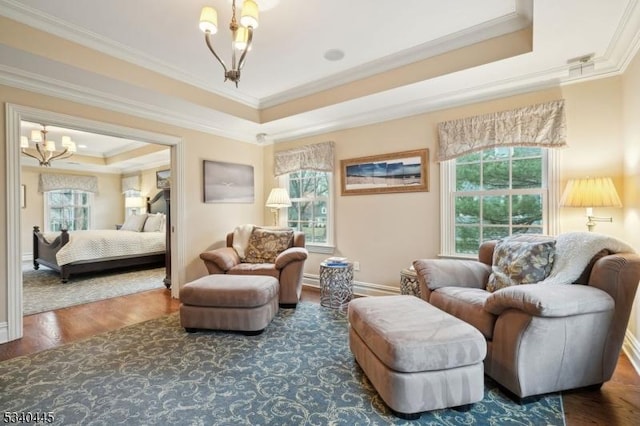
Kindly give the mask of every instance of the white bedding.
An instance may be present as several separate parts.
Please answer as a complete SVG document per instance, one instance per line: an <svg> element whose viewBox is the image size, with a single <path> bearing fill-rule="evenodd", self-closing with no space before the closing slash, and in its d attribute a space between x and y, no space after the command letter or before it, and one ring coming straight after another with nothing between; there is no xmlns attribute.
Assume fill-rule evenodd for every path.
<svg viewBox="0 0 640 426"><path fill-rule="evenodd" d="M103 258L132 255L139 255L161 253L165 252L165 232L140 232L116 230L88 230L84 231L69 231L69 242L62 247L55 255L59 266L82 260L98 260ZM48 234L44 237L49 241L53 241L59 234Z"/></svg>

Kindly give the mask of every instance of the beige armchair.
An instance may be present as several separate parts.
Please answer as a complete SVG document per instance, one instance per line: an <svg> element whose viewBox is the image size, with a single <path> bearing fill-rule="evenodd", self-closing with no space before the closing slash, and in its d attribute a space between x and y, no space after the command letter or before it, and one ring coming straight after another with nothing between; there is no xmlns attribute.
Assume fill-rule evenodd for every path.
<svg viewBox="0 0 640 426"><path fill-rule="evenodd" d="M624 248L612 251L593 247L594 236L578 235L584 242L579 239L572 245L565 244L564 250L570 250L572 255L590 246L596 255L578 262L572 256L566 264L568 269L576 263L587 265L583 270L575 266L577 278L564 284L552 280L504 287L491 292L486 289L495 264L496 241L486 242L480 247L479 260L433 259L422 259L414 261L423 300L471 324L484 334L487 344L487 355L485 359L485 373L520 398L546 393L590 386L600 386L611 378L619 357L636 290L640 279L640 255ZM520 240L535 242L550 238L541 236L525 236ZM521 268L515 261L509 265L515 274ZM558 236L556 250L563 250ZM556 251L556 264L560 260Z"/></svg>
<svg viewBox="0 0 640 426"><path fill-rule="evenodd" d="M305 247L305 233L289 231L292 235L288 247L274 255L275 259L261 258L262 253L253 252L242 258L234 247L234 232L228 233L226 237L226 247L212 250L201 253L200 257L204 262L210 274L253 275L272 276L279 280L279 304L281 308L295 308L301 296L304 263L308 256L308 252ZM268 233L287 232L282 230L272 230L265 228L256 228L257 232Z"/></svg>

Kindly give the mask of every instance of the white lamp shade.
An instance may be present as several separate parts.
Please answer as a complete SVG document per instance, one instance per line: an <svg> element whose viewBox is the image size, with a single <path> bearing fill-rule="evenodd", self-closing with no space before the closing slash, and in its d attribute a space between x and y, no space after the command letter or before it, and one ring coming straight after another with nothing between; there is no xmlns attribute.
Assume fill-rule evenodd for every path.
<svg viewBox="0 0 640 426"><path fill-rule="evenodd" d="M48 151L53 152L56 150L55 143L54 141L48 140L45 143L45 150Z"/></svg>
<svg viewBox="0 0 640 426"><path fill-rule="evenodd" d="M246 28L244 27L239 27L236 32L236 35L234 43L234 47L238 50L244 50L247 46L248 36L248 32Z"/></svg>
<svg viewBox="0 0 640 426"><path fill-rule="evenodd" d="M561 206L570 207L581 207L585 208L598 207L623 207L611 178L609 177L599 177L593 178L575 179L569 180L562 196L560 203Z"/></svg>
<svg viewBox="0 0 640 426"><path fill-rule="evenodd" d="M126 197L125 200L125 207L128 208L139 208L143 206L143 199L140 197Z"/></svg>
<svg viewBox="0 0 640 426"><path fill-rule="evenodd" d="M31 133L31 137L30 137L33 142L41 142L42 140L42 135L41 131L37 130L32 130Z"/></svg>
<svg viewBox="0 0 640 426"><path fill-rule="evenodd" d="M21 136L20 139L20 147L23 148L29 148L29 144L28 139L26 136Z"/></svg>
<svg viewBox="0 0 640 426"><path fill-rule="evenodd" d="M252 0L244 0L242 8L240 22L244 27L251 27L254 29L258 28L259 22L258 23L259 12L257 4Z"/></svg>
<svg viewBox="0 0 640 426"><path fill-rule="evenodd" d="M202 11L201 11L199 27L203 32L209 32L214 35L217 31L217 11L212 7L203 7Z"/></svg>
<svg viewBox="0 0 640 426"><path fill-rule="evenodd" d="M77 150L75 142L71 141L69 141L69 143L67 147L68 151L73 153L77 152Z"/></svg>
<svg viewBox="0 0 640 426"><path fill-rule="evenodd" d="M291 201L287 192L286 188L273 188L270 193L266 202L266 207L277 208L291 207Z"/></svg>

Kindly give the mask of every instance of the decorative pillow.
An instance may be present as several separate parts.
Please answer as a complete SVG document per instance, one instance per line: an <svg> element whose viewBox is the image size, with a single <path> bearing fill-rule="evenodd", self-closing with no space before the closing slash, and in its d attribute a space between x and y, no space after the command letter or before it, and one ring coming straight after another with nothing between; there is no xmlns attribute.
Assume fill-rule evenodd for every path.
<svg viewBox="0 0 640 426"><path fill-rule="evenodd" d="M162 226L164 222L163 214L147 214L147 218L144 224L143 232L159 232L163 230Z"/></svg>
<svg viewBox="0 0 640 426"><path fill-rule="evenodd" d="M494 250L492 271L486 289L491 292L514 285L537 283L545 279L551 271L555 253L555 241L534 242L524 241L515 241L507 238L498 242Z"/></svg>
<svg viewBox="0 0 640 426"><path fill-rule="evenodd" d="M291 246L293 238L293 230L269 230L255 227L252 232L245 252L245 258L242 260L247 263L274 263L277 256L283 251Z"/></svg>
<svg viewBox="0 0 640 426"><path fill-rule="evenodd" d="M139 232L143 229L145 222L147 219L147 215L145 214L143 215L132 215L127 217L125 221L120 230L125 230Z"/></svg>

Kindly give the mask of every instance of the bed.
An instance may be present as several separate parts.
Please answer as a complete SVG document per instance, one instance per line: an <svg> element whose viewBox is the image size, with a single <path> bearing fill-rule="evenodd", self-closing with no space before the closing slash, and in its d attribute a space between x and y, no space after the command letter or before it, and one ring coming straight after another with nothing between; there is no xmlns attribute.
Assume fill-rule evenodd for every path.
<svg viewBox="0 0 640 426"><path fill-rule="evenodd" d="M72 274L100 271L111 269L121 269L129 267L160 266L165 265L169 253L167 228L169 229L168 209L169 191L164 189L147 201L147 213L143 219L141 215L132 221L130 217L121 228L112 230L71 231L63 230L59 233L42 233L37 225L33 228L33 263L36 270L42 265L59 272L63 283L67 283ZM132 230L131 226L123 226L133 222L142 223L138 230ZM165 278L167 289L170 285Z"/></svg>

